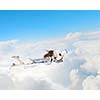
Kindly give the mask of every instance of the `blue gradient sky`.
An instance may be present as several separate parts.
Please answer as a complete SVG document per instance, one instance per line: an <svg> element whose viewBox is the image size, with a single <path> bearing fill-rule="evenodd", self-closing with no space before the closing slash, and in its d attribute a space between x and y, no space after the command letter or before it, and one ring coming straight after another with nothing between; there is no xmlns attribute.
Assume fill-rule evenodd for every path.
<svg viewBox="0 0 100 100"><path fill-rule="evenodd" d="M69 32L73 32L82 31L80 32L96 30L98 28L100 28L100 11L69 11L49 11L11 11L7 10L9 11L0 11L0 40L18 39L21 40L42 40L48 38L53 38L60 37L65 35Z"/></svg>

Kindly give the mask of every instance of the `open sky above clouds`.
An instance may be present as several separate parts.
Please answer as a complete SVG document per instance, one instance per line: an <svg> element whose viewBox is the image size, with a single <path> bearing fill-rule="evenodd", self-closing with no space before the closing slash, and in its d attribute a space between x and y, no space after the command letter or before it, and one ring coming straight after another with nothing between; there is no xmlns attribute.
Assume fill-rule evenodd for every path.
<svg viewBox="0 0 100 100"><path fill-rule="evenodd" d="M24 11L0 11L1 16L0 20L1 20L0 26L1 27L0 34L0 68L0 89L33 89L37 90L54 89L77 89L100 89L100 31L91 31L99 27L100 17L100 12L98 11L57 11L59 12L53 11L40 11L31 11L36 13L35 14L35 15L29 11L30 12ZM10 70L11 64L14 62L18 63L10 57L14 55L19 55L25 62L29 62L28 58L30 57L35 58L41 58L45 52L45 49L53 49L61 52L65 49L67 49L69 53L65 55L63 63L53 63L49 65L44 64L40 64L34 67L32 66L23 66L25 65L14 67ZM29 19L31 18L35 18L31 16L34 15L36 19ZM33 30L36 33L38 34L33 34ZM5 15L10 15L7 17L8 16L3 17ZM25 22L28 17L27 23ZM30 41L28 39L34 39ZM2 20L1 19L5 18L5 20ZM28 31L31 31L32 28L32 33ZM34 41L36 36L36 41ZM27 40L28 41L23 41L23 40ZM5 22L9 22L9 24L7 23ZM33 26L33 22L35 23ZM61 31L62 34L60 34ZM26 15L28 16L23 16ZM42 15L41 17L39 16ZM14 16L13 18L11 17ZM23 68L25 67L26 69ZM59 34L58 33L59 30Z"/></svg>
<svg viewBox="0 0 100 100"><path fill-rule="evenodd" d="M32 11L8 11L10 10L4 11L0 11L0 40L16 39L33 40L33 41L38 40L42 40L46 38L48 39L53 38L66 36L65 35L70 32L75 32L79 31L84 32L95 30L99 28L100 28L100 11L79 11L71 10L73 11L68 10L62 11L63 10L59 11L60 10L56 11L40 10L41 11L36 10Z"/></svg>

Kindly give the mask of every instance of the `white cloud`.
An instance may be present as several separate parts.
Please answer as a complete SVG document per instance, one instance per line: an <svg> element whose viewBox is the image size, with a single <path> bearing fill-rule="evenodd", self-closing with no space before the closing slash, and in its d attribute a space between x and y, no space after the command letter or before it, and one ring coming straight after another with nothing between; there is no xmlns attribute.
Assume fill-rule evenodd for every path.
<svg viewBox="0 0 100 100"><path fill-rule="evenodd" d="M100 89L100 75L97 75L96 77L92 75L88 76L83 82L83 89L89 89L87 90L91 89L94 90L94 89L98 90L96 89Z"/></svg>
<svg viewBox="0 0 100 100"><path fill-rule="evenodd" d="M68 89L82 89L82 80L79 74L79 73L78 69L72 69L70 73L70 82L71 80L69 87L68 85Z"/></svg>
<svg viewBox="0 0 100 100"><path fill-rule="evenodd" d="M10 76L2 74L0 74L0 89L5 90L9 89L13 89L13 85L14 85L12 80Z"/></svg>
<svg viewBox="0 0 100 100"><path fill-rule="evenodd" d="M80 38L82 33L80 32L76 32L74 33L68 33L65 38L65 39L70 40L71 39L75 39L73 40ZM73 36L73 34L74 34L74 35Z"/></svg>
<svg viewBox="0 0 100 100"><path fill-rule="evenodd" d="M100 89L100 84L99 86L100 79L100 75L96 75L100 73L100 32L89 32L87 33L78 32L74 33L70 33L64 38L52 40L47 40L36 42L23 42L15 40L3 41L0 42L0 72L1 76L0 79L0 89ZM35 58L42 58L43 54L45 53L45 49L54 49L61 52L65 49L69 50L68 51L68 55L67 53L64 59L63 63L56 64L58 63L53 63L50 65L41 64L34 67L30 66L26 66L28 68L24 69L25 66L20 66L15 67L10 70L9 69L12 62L16 62L10 57L13 55L20 55L23 60L28 62L28 58L30 57Z"/></svg>
<svg viewBox="0 0 100 100"><path fill-rule="evenodd" d="M98 74L100 67L100 56L98 55L94 56L92 56L94 57L88 60L87 61L85 64L81 65L81 68L85 69L86 71L96 73L97 72Z"/></svg>
<svg viewBox="0 0 100 100"><path fill-rule="evenodd" d="M52 82L51 80L43 78L44 79L40 78L36 77L37 78L30 77L26 77L22 80L19 80L21 81L16 80L14 85L15 85L14 89L28 89L33 90L31 89L38 90L47 90L50 89L48 90L57 89L65 89L63 87L59 86L59 85Z"/></svg>

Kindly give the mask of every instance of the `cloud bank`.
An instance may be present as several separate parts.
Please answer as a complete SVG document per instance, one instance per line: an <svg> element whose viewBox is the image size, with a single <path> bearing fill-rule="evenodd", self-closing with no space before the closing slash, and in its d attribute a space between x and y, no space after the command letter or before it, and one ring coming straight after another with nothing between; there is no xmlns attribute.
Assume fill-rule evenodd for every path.
<svg viewBox="0 0 100 100"><path fill-rule="evenodd" d="M79 32L71 33L67 34L64 38L61 38L53 40L47 40L35 42L24 42L24 43L18 40L1 41L0 44L0 89L22 89L43 90L54 89L52 90L76 89L74 90L81 89L100 89L100 32L98 31L96 32L91 32L83 33ZM53 63L49 65L44 64L40 64L34 67L35 66L17 66L10 69L11 65L14 62L18 63L12 59L11 56L15 55L19 55L25 62L29 62L28 58L30 57L35 58L41 58L44 53L45 53L45 49L53 49L57 51L61 52L65 49L67 49L69 53L65 55L64 62L62 63L56 64L58 63Z"/></svg>

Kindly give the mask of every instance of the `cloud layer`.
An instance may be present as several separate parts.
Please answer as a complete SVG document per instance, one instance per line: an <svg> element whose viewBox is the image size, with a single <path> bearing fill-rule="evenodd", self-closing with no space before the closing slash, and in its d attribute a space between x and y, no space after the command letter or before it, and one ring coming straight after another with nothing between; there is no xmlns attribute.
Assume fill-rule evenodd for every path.
<svg viewBox="0 0 100 100"><path fill-rule="evenodd" d="M71 33L67 34L66 37L53 40L47 40L35 42L22 42L17 40L1 41L0 44L0 89L34 89L36 90L53 89L100 89L100 62L100 32L98 31L99 32L95 32L81 33L82 32ZM14 62L18 63L12 59L11 56L15 55L19 55L25 62L29 62L28 58L30 57L35 58L41 58L45 52L45 49L53 49L57 51L61 52L65 49L67 49L69 53L65 55L64 62L62 63L56 64L58 63L53 63L49 65L44 64L40 64L35 66L17 66L10 69L11 65Z"/></svg>

